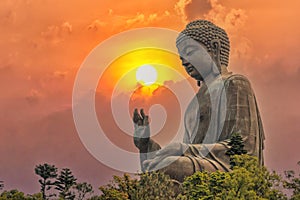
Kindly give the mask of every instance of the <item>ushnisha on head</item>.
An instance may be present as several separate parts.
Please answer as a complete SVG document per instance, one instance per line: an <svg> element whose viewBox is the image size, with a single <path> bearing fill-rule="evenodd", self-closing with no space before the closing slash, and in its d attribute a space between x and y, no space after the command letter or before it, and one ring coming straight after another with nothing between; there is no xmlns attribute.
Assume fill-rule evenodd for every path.
<svg viewBox="0 0 300 200"><path fill-rule="evenodd" d="M185 46L192 42L185 42L186 40L190 40L195 41L194 43L200 44L210 56L219 72L220 74L228 66L230 49L230 44L229 39L226 32L221 28L217 26L211 22L206 20L196 20L187 24L186 28L180 33L176 41L176 45L179 50L180 55L184 66L189 65L183 62L191 63L187 58L189 56L181 54ZM203 67L203 63L200 63L201 67ZM201 72L199 73L203 76Z"/></svg>

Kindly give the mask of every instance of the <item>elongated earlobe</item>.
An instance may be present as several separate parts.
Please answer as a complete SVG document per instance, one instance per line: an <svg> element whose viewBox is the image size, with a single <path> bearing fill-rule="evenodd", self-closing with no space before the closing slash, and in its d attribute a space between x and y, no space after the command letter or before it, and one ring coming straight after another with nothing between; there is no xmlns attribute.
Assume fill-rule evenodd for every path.
<svg viewBox="0 0 300 200"><path fill-rule="evenodd" d="M220 52L220 50L221 44L219 39L214 39L211 41L212 53L213 59L215 63L216 64L218 69L219 69L219 74L221 70Z"/></svg>

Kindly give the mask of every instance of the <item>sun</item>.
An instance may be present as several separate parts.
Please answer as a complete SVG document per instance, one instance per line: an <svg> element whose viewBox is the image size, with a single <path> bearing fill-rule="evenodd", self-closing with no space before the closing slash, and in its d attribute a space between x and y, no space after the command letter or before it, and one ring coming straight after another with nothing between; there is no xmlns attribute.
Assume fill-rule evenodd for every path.
<svg viewBox="0 0 300 200"><path fill-rule="evenodd" d="M137 82L141 83L142 85L149 86L153 84L157 81L157 70L153 66L149 64L146 64L139 67L136 72L136 78Z"/></svg>

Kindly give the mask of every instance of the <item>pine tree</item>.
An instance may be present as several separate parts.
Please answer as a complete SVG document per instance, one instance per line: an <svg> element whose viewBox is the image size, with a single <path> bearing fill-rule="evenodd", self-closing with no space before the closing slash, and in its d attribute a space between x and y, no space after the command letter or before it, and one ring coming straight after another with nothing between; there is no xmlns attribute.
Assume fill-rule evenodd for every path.
<svg viewBox="0 0 300 200"><path fill-rule="evenodd" d="M57 178L56 183L55 181L56 188L59 192L60 197L64 199L65 200L72 200L75 198L75 194L70 190L76 183L76 179L77 180L73 175L70 169L66 168L63 168L60 173L60 174Z"/></svg>
<svg viewBox="0 0 300 200"><path fill-rule="evenodd" d="M83 183L79 183L75 185L75 189L76 189L78 193L78 198L76 199L80 200L83 200L87 194L89 194L93 193L93 189L92 185L85 182Z"/></svg>
<svg viewBox="0 0 300 200"><path fill-rule="evenodd" d="M226 153L226 155L230 156L230 164L232 169L236 164L233 162L232 157L232 156L237 155L242 155L247 153L247 152L244 148L244 143L242 138L240 134L238 133L234 133L231 135L230 142L227 144L231 147L230 148Z"/></svg>
<svg viewBox="0 0 300 200"><path fill-rule="evenodd" d="M232 156L233 155L239 155L246 154L247 152L244 148L244 143L240 134L238 133L233 133L231 136L230 141L228 145L232 147L226 152L226 155Z"/></svg>
<svg viewBox="0 0 300 200"><path fill-rule="evenodd" d="M3 181L0 181L0 189L1 191L4 187Z"/></svg>
<svg viewBox="0 0 300 200"><path fill-rule="evenodd" d="M50 180L57 177L57 169L54 165L50 165L46 163L42 165L41 164L36 166L35 169L35 173L41 177L41 179L39 179L39 182L41 186L41 191L43 199L46 200L48 196L49 197L54 195L46 195L46 191L50 190L51 188L54 184L54 182Z"/></svg>
<svg viewBox="0 0 300 200"><path fill-rule="evenodd" d="M298 177L294 170L287 170L289 171L285 171L285 176L287 180L284 181L284 187L287 189L292 191L292 193L291 200L295 200L300 199L300 174L298 174ZM300 166L300 160L297 164Z"/></svg>

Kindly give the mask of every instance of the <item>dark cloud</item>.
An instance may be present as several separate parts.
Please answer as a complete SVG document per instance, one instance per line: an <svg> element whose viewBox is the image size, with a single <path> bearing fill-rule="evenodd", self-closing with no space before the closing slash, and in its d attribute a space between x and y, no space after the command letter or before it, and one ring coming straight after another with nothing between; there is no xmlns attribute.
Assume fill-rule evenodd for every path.
<svg viewBox="0 0 300 200"><path fill-rule="evenodd" d="M203 16L209 12L212 8L212 4L211 4L210 0L194 0L187 4L186 5L184 9L185 9L186 16L188 21L198 18L203 18Z"/></svg>
<svg viewBox="0 0 300 200"><path fill-rule="evenodd" d="M67 167L71 169L79 181L84 181L92 183L97 193L97 187L106 183L110 180L113 174L118 174L120 173L105 166L91 156L82 144L75 129L71 109L61 111L50 114L40 119L35 118L27 119L20 122L9 121L6 125L2 124L0 128L2 136L0 143L1 160L0 171L1 179L5 181L5 190L16 188L27 193L36 193L39 191L38 178L34 173L34 169L35 165L45 163L55 164L59 168ZM8 146L7 141L15 141Z"/></svg>
<svg viewBox="0 0 300 200"><path fill-rule="evenodd" d="M190 21L193 19L201 17L202 19L205 14L206 14L212 9L212 5L210 1L211 0L180 0L176 3L175 8L175 10L181 15L184 21L186 20Z"/></svg>
<svg viewBox="0 0 300 200"><path fill-rule="evenodd" d="M232 32L237 32L238 29L243 26L247 18L245 10L237 8L233 8L224 6L220 1L216 0L180 0L175 4L175 9L177 13L181 15L183 20L185 23L191 21L198 19L206 19L211 21L215 23L223 28L227 31Z"/></svg>

